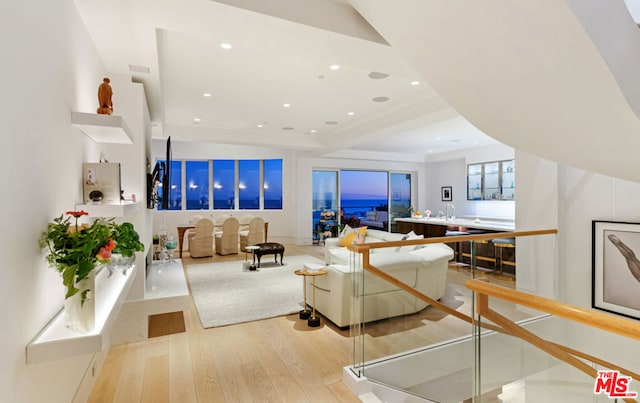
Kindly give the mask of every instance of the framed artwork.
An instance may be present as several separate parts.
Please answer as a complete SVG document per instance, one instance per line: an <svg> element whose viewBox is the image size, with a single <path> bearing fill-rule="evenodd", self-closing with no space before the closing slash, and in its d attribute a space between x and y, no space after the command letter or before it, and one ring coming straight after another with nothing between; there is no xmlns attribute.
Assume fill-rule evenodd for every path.
<svg viewBox="0 0 640 403"><path fill-rule="evenodd" d="M640 223L634 223L593 220L592 225L592 307L598 309L640 320Z"/></svg>
<svg viewBox="0 0 640 403"><path fill-rule="evenodd" d="M442 201L452 201L452 187L450 186L446 186L441 188L441 197Z"/></svg>

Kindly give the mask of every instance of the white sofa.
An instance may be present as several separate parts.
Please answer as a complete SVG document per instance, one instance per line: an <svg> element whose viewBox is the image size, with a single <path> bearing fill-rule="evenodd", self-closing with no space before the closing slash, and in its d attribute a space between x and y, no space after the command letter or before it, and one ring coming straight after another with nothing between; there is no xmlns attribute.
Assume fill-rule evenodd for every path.
<svg viewBox="0 0 640 403"><path fill-rule="evenodd" d="M388 211L379 211L367 211L365 218L360 220L360 226L366 226L370 228L381 229L386 230L388 226Z"/></svg>
<svg viewBox="0 0 640 403"><path fill-rule="evenodd" d="M452 249L444 244L432 244L428 245L412 246L375 249L370 256L370 263L430 297L437 300L444 296L448 263L454 256ZM315 277L315 290L316 310L341 328L351 324L351 310L354 303L354 287L353 276L348 265L350 253L346 248L338 246L338 238L327 238L325 245L325 256L328 274ZM428 304L390 283L376 277L366 272L364 279L364 318L354 317L354 321L362 320L368 322L417 312L425 308ZM365 243L402 240L405 235L367 229ZM311 280L308 278L307 301L312 306L312 295Z"/></svg>

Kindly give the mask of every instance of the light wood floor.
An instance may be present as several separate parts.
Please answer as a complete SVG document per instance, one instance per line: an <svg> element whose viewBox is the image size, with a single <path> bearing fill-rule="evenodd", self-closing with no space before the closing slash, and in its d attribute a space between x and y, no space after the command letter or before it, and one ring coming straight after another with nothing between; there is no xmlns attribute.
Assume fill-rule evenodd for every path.
<svg viewBox="0 0 640 403"><path fill-rule="evenodd" d="M147 341L112 347L109 351L88 402L147 402L151 403L230 402L360 402L342 382L342 368L350 364L352 342L348 329L339 329L325 319L319 328L308 328L306 322L298 319L297 314L219 328L203 329L192 302L189 310L184 313L186 332L152 338ZM416 314L367 324L365 328L365 343L368 360L468 334L472 331L467 323L429 307ZM470 314L470 294L462 284L469 276L468 270L449 268L447 292L442 302ZM319 246L302 246L286 245L286 256L307 254L323 259L323 248ZM186 253L182 265L240 259L245 256L230 256L199 259L191 259ZM527 316L508 305L502 311L514 320Z"/></svg>

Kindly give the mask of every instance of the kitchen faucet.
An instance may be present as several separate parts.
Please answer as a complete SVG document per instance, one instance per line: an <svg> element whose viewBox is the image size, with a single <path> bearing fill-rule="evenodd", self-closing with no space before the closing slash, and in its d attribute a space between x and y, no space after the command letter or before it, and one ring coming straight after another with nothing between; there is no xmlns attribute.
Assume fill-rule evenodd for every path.
<svg viewBox="0 0 640 403"><path fill-rule="evenodd" d="M452 219L452 220L456 218L455 211L455 206L451 203L450 203L446 205L446 220Z"/></svg>

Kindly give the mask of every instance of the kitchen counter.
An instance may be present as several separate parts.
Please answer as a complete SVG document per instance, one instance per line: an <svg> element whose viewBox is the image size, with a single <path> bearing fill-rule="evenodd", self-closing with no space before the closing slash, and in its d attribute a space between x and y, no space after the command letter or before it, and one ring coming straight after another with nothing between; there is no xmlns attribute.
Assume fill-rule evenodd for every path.
<svg viewBox="0 0 640 403"><path fill-rule="evenodd" d="M493 231L499 231L506 232L515 230L515 222L511 220L471 219L460 218L452 219L436 218L432 217L428 218L399 218L395 219L396 222L400 222L418 224L423 224L445 226L463 226L472 229L477 229Z"/></svg>

